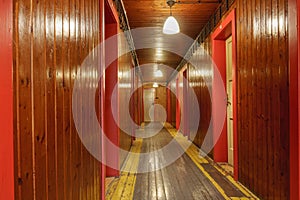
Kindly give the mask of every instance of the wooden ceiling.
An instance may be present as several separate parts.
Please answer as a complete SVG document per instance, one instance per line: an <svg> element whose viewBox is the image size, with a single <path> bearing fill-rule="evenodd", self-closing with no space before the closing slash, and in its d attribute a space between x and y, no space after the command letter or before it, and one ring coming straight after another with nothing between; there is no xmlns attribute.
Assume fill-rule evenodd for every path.
<svg viewBox="0 0 300 200"><path fill-rule="evenodd" d="M177 36L170 36L162 34L162 28L165 21L169 15L170 9L165 0L123 0L124 5L129 23L131 29L146 27L156 27L155 31L151 31L151 34L146 34L144 39L151 43L152 48L140 49L137 50L137 55L140 65L146 65L150 68L158 63L158 66L167 66L176 69L183 57L161 49L165 49L169 47L171 43L175 43L176 47L181 51L180 55L185 55L185 54L192 43L219 5L218 0L200 0L204 3L197 3L199 0L180 0L181 4L176 3L172 8L173 15L177 20L179 24L181 33L182 33L193 39L191 40L178 41ZM145 67L142 71L144 82L155 82L156 80L152 73L153 70L145 70ZM167 81L173 70L165 70L165 67L162 70L164 74L164 78L159 81ZM141 41L141 35L137 36L133 34L134 43L137 43ZM195 4L185 4L183 3L195 2Z"/></svg>

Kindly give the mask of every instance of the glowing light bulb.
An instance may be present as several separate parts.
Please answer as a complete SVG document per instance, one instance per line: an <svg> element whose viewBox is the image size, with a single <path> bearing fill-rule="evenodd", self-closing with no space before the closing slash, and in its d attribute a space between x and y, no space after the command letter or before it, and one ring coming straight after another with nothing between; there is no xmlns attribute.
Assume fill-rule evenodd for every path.
<svg viewBox="0 0 300 200"><path fill-rule="evenodd" d="M158 88L159 87L157 83L154 83L153 86L153 88Z"/></svg>
<svg viewBox="0 0 300 200"><path fill-rule="evenodd" d="M177 21L173 16L169 16L165 22L164 24L163 31L164 34L170 34L168 35L175 34L176 34L180 32L180 30L179 25Z"/></svg>

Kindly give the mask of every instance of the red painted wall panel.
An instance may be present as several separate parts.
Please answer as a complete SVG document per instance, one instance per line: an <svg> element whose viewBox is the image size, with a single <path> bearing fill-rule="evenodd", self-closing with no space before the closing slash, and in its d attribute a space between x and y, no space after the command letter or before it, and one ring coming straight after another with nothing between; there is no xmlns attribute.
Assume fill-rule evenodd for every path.
<svg viewBox="0 0 300 200"><path fill-rule="evenodd" d="M12 71L13 67L12 65L13 57L12 44L13 12L13 4L12 0L8 0L6 1L2 0L0 3L0 23L2 28L0 32L0 58L1 62L0 73L0 99L1 97L0 106L0 119L1 123L0 126L1 130L0 147L0 186L1 190L0 195L0 199L14 199L14 178L13 151L13 79Z"/></svg>
<svg viewBox="0 0 300 200"><path fill-rule="evenodd" d="M168 86L167 88L166 86L167 95L166 99L167 98L166 102L167 100L167 110L166 108L167 112L167 122L171 123L171 91Z"/></svg>
<svg viewBox="0 0 300 200"><path fill-rule="evenodd" d="M174 79L169 83L169 87L171 91L170 94L170 122L172 125L172 126L176 127L176 119L177 107L176 109L177 103L177 98L175 94L176 94L176 79Z"/></svg>
<svg viewBox="0 0 300 200"><path fill-rule="evenodd" d="M182 95L180 88L181 79L178 78L180 77L177 77L176 82L176 97L177 95L176 102L176 128L178 131L181 127L181 93Z"/></svg>
<svg viewBox="0 0 300 200"><path fill-rule="evenodd" d="M300 83L300 79L298 77L298 157L298 174L296 182L295 191L296 192L297 190L296 198L300 199L300 121L299 123L300 115L300 86L299 88ZM299 76L300 72L300 26L299 28L300 22L300 0L297 0L297 10L298 20L297 24L298 30L298 35L297 39L298 41L298 71L297 75ZM291 195L292 199L293 197L293 192ZM295 183L290 183L292 187L292 185Z"/></svg>
<svg viewBox="0 0 300 200"><path fill-rule="evenodd" d="M189 120L190 120L189 113L189 99L188 94L189 96L188 85L188 80L187 82L188 74L188 69L185 69L183 72L183 78L182 83L183 87L182 92L183 98L182 96L183 106L183 133L184 135L189 137L190 133Z"/></svg>
<svg viewBox="0 0 300 200"><path fill-rule="evenodd" d="M120 131L118 126L119 122L119 94L117 91L117 95L113 96L112 94L114 89L118 82L118 60L115 60L112 64L106 63L107 67L105 73L105 110L104 120L105 126L105 133L112 143L119 147ZM117 34L118 32L118 25L115 20L113 15L111 15L107 12L111 13L108 6L107 6L105 11L106 23L109 21L110 24L105 25L105 35L106 39ZM113 148L109 149L109 147L107 144L106 155L107 163L110 163L115 166L119 166L119 154L118 150ZM118 58L118 42L116 37L114 42L113 40L110 45L105 47L105 53L106 57L111 56ZM106 172L107 176L119 176L119 170L110 167L106 167ZM113 113L111 108L116 106L117 110L117 116L114 116L118 119L114 119ZM115 21L115 24L110 22Z"/></svg>
<svg viewBox="0 0 300 200"><path fill-rule="evenodd" d="M220 137L216 140L216 134L217 136L219 130L214 129L220 124L218 124L224 120L220 119L221 115L220 116L219 112L224 110L224 101L226 101L220 92L219 92L222 88L222 83L224 88L226 77L226 55L223 53L226 52L225 46L225 42L222 40L213 40L212 45L212 58L222 77L222 82L216 78L216 71L214 71L213 85L212 94L212 112L213 122L214 142L216 142L216 145L214 147L214 160L217 162L227 162L228 158L228 154L223 150L227 150L227 124L225 123L222 130Z"/></svg>
<svg viewBox="0 0 300 200"><path fill-rule="evenodd" d="M105 0L99 0L99 23L98 21L99 29L99 33L100 31L99 38L100 42L103 42L105 39L105 33L104 35L105 27ZM99 89L99 95L100 97L99 102L100 106L99 113L101 119L100 123L103 128L104 126L104 121L105 107L103 102L105 101L105 79L101 78L98 85ZM101 164L100 162L101 168L100 172L101 180L101 199L104 200L105 198L105 186L106 168L105 164L102 162ZM105 73L105 68L102 66L105 66L104 60L105 52L103 49L100 53L100 67L99 65L100 70L104 75ZM101 142L101 155L103 159L106 159L105 148L105 147ZM104 134L102 134L101 137L101 141L104 141Z"/></svg>
<svg viewBox="0 0 300 200"><path fill-rule="evenodd" d="M297 30L297 24L299 24L300 20L299 12L300 8L300 4L299 0L289 0L289 50L290 54L289 57L290 79L290 178L290 199L300 199L300 165L300 158L299 160L300 151L299 147L300 141L299 133L300 129L299 127L300 125L299 121L300 117L300 113L299 109L300 101L299 94L300 96L300 89L299 84L300 79L298 78L299 74L300 58L299 52L300 46L299 35L300 37L300 31L299 26ZM298 93L293 92L298 90ZM298 107L298 110L293 108Z"/></svg>

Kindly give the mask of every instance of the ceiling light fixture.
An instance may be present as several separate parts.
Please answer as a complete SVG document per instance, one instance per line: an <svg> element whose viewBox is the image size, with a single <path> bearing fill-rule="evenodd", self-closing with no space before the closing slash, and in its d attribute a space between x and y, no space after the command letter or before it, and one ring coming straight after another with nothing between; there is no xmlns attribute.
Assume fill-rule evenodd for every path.
<svg viewBox="0 0 300 200"><path fill-rule="evenodd" d="M180 32L180 28L178 23L176 19L172 16L172 6L176 4L219 4L223 1L221 0L216 0L212 1L204 0L184 1L177 0L179 1L173 0L166 0L168 5L170 8L170 15L167 19L164 24L163 31L164 34L170 34L168 35L175 34L176 34Z"/></svg>
<svg viewBox="0 0 300 200"><path fill-rule="evenodd" d="M179 25L177 21L172 15L172 6L176 3L175 0L167 0L167 3L170 8L170 15L165 22L163 28L163 32L164 34L168 34L170 35L179 33L180 31Z"/></svg>
<svg viewBox="0 0 300 200"><path fill-rule="evenodd" d="M161 70L157 70L154 72L154 76L157 77L163 77L163 74Z"/></svg>
<svg viewBox="0 0 300 200"><path fill-rule="evenodd" d="M159 87L158 83L154 83L153 86L153 88L158 88Z"/></svg>

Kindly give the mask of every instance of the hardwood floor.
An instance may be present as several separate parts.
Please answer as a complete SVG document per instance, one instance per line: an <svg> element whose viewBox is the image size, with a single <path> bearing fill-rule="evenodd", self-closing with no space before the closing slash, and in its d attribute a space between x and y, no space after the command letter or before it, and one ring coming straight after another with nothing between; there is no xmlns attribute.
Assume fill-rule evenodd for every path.
<svg viewBox="0 0 300 200"><path fill-rule="evenodd" d="M123 169L127 169L122 172L120 177L116 179L111 183L107 193L106 199L132 199L136 200L169 199L175 200L190 199L257 199L254 195L238 183L234 181L231 176L216 165L208 158L204 158L199 155L199 149L169 125L154 136L137 140L138 144L134 144L132 151L140 153L150 153L151 156L147 157L140 156L137 162L133 157L129 157L125 163ZM175 153L182 152L182 148L189 146L187 150L177 160L167 167L161 168L163 161L168 160L171 154L166 154L156 151L161 149L174 140L177 145L173 150ZM145 133L152 131L145 125ZM145 171L145 169L151 171L146 173L136 173L139 171ZM128 168L133 169L128 171Z"/></svg>

